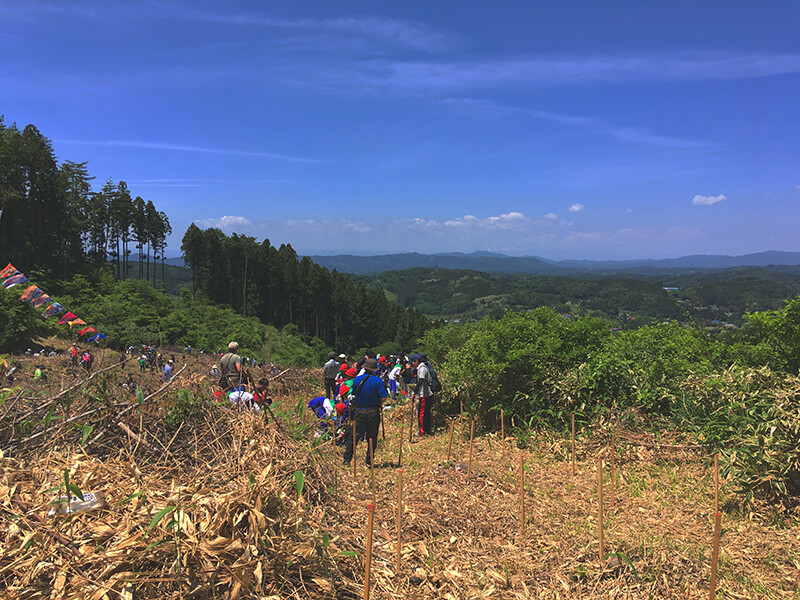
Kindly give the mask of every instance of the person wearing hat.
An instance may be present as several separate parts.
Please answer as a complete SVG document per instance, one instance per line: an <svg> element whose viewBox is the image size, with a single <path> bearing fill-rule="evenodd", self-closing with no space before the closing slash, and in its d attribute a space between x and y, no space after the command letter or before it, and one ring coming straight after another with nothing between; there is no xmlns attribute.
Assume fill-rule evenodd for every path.
<svg viewBox="0 0 800 600"><path fill-rule="evenodd" d="M162 372L162 379L164 382L168 382L171 380L173 373L173 368L174 362L170 359L164 366Z"/></svg>
<svg viewBox="0 0 800 600"><path fill-rule="evenodd" d="M368 446L365 464L370 465L369 448L371 444L373 457L376 451L381 418L382 402L388 395L386 388L381 378L376 376L379 371L378 362L373 358L369 358L364 363L363 368L365 373L354 378L352 387L354 398L353 402L355 413L354 417L357 433L364 433ZM349 466L358 440L356 439L345 445L344 464Z"/></svg>
<svg viewBox="0 0 800 600"><path fill-rule="evenodd" d="M221 375L219 384L225 391L231 389L243 389L242 384L246 379L246 375L243 369L241 357L237 354L239 347L237 342L231 341L228 346L228 353L224 354L220 360L220 365Z"/></svg>
<svg viewBox="0 0 800 600"><path fill-rule="evenodd" d="M336 356L334 352L329 352L329 360L323 367L323 377L325 393L325 397L331 400L335 399L335 380L339 371L340 363L336 360Z"/></svg>
<svg viewBox="0 0 800 600"><path fill-rule="evenodd" d="M412 401L416 395L419 399L418 412L418 435L426 435L432 433L431 416L432 393L430 385L431 381L430 371L427 364L427 355L423 353L415 354L411 357L411 363L416 371L417 383L417 387L416 392L412 393Z"/></svg>

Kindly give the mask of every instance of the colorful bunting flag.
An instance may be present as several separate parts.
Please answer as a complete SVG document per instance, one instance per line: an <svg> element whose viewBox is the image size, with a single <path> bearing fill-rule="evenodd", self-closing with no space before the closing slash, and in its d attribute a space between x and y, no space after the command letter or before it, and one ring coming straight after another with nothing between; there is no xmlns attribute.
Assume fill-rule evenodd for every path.
<svg viewBox="0 0 800 600"><path fill-rule="evenodd" d="M86 339L86 342L96 342L107 338L105 337L108 337L101 333L97 333L97 334L91 337Z"/></svg>
<svg viewBox="0 0 800 600"><path fill-rule="evenodd" d="M0 278L4 279L16 275L20 273L10 262L0 273Z"/></svg>
<svg viewBox="0 0 800 600"><path fill-rule="evenodd" d="M90 326L79 331L78 335L82 336L87 333L97 333L96 329Z"/></svg>
<svg viewBox="0 0 800 600"><path fill-rule="evenodd" d="M63 306L56 302L54 302L44 311L43 316L45 319L59 314L65 310Z"/></svg>
<svg viewBox="0 0 800 600"><path fill-rule="evenodd" d="M8 278L2 283L5 288L10 288L18 284L28 283L30 280L23 275L22 273L18 273L18 274Z"/></svg>
<svg viewBox="0 0 800 600"><path fill-rule="evenodd" d="M33 284L26 288L20 298L21 302L26 302L31 300L42 293L40 289L35 285Z"/></svg>
<svg viewBox="0 0 800 600"><path fill-rule="evenodd" d="M53 300L51 297L45 293L42 293L41 295L33 299L31 303L33 307L38 308L47 303Z"/></svg>
<svg viewBox="0 0 800 600"><path fill-rule="evenodd" d="M79 318L74 319L68 322L68 323L71 329L74 325L86 325L86 322Z"/></svg>
<svg viewBox="0 0 800 600"><path fill-rule="evenodd" d="M72 320L77 318L77 316L71 312L67 312L67 314L63 315L59 321L59 325L62 325L67 323Z"/></svg>

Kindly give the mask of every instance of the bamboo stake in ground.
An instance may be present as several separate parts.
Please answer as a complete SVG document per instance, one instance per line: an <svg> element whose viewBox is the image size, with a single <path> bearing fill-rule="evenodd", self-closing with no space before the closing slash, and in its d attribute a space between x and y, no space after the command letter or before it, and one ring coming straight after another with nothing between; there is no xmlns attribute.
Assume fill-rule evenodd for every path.
<svg viewBox="0 0 800 600"><path fill-rule="evenodd" d="M446 463L450 461L452 442L454 430L455 421L455 417L451 421L450 435L449 437L447 457Z"/></svg>
<svg viewBox="0 0 800 600"><path fill-rule="evenodd" d="M370 483L373 503L377 502L376 501L375 480L374 469L373 442L373 439L369 438L367 439L370 464Z"/></svg>
<svg viewBox="0 0 800 600"><path fill-rule="evenodd" d="M396 556L396 570L398 574L401 569L401 549L402 545L401 536L402 508L403 473L401 468L398 472L398 492L397 501L396 524L396 535L397 539Z"/></svg>
<svg viewBox="0 0 800 600"><path fill-rule="evenodd" d="M521 520L520 525L521 531L524 535L525 529L525 511L524 492L525 480L524 461L522 452L521 451L519 456L520 476L520 508Z"/></svg>
<svg viewBox="0 0 800 600"><path fill-rule="evenodd" d="M717 570L719 554L719 542L721 527L721 514L716 511L715 518L715 526L713 542L711 573L709 597L710 600L714 600L715 598L717 582Z"/></svg>
<svg viewBox="0 0 800 600"><path fill-rule="evenodd" d="M714 503L715 510L715 514L719 512L719 477L718 458L718 454L714 454L714 477L715 499L715 505Z"/></svg>
<svg viewBox="0 0 800 600"><path fill-rule="evenodd" d="M505 456L506 445L505 441L504 424L504 411L501 407L501 442L502 446L501 457L504 458Z"/></svg>
<svg viewBox="0 0 800 600"><path fill-rule="evenodd" d="M372 540L373 526L374 504L370 504L368 508L367 545L366 543L367 549L365 565L364 591L363 600L369 600L370 596L370 577L372 554Z"/></svg>
<svg viewBox="0 0 800 600"><path fill-rule="evenodd" d="M602 562L604 554L603 520L603 472L602 459L598 458L597 466L598 478L598 521L599 543L599 553L600 561Z"/></svg>
<svg viewBox="0 0 800 600"><path fill-rule="evenodd" d="M573 412L572 416L571 439L571 456L572 472L572 476L576 476L575 457L575 416Z"/></svg>
<svg viewBox="0 0 800 600"><path fill-rule="evenodd" d="M615 446L615 436L612 432L611 439L611 495L610 502L613 511L613 508L615 500L615 459L616 455Z"/></svg>
<svg viewBox="0 0 800 600"><path fill-rule="evenodd" d="M469 479L471 475L471 468L473 452L474 428L474 418L471 418L471 426L470 441L469 450L468 467L468 471L467 475Z"/></svg>
<svg viewBox="0 0 800 600"><path fill-rule="evenodd" d="M353 436L352 445L353 453L352 451L353 471L353 476L355 480L357 473L357 460L356 456L357 438L357 431L355 414L353 415L352 432Z"/></svg>
<svg viewBox="0 0 800 600"><path fill-rule="evenodd" d="M398 468L401 467L402 463L403 443L403 433L404 427L402 423L400 425L399 452L398 453Z"/></svg>

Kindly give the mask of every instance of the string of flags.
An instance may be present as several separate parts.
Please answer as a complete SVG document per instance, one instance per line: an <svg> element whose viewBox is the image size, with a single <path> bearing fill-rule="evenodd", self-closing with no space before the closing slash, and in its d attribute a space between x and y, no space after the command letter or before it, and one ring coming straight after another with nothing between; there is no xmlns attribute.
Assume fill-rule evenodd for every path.
<svg viewBox="0 0 800 600"><path fill-rule="evenodd" d="M71 329L74 325L85 326L87 323L58 303L36 285L31 283L29 279L10 263L0 272L0 280L4 288L9 289L17 285L29 283L20 296L21 302L30 302L35 309L49 304L42 313L44 319L65 313L59 318L59 325L68 324ZM87 326L77 332L79 336L87 335L85 342L98 342L108 337L93 327Z"/></svg>

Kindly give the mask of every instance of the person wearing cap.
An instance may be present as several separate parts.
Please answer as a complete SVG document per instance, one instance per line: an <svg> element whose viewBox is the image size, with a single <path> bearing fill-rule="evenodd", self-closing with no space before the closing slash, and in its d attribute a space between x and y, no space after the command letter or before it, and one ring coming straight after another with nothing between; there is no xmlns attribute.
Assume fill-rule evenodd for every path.
<svg viewBox="0 0 800 600"><path fill-rule="evenodd" d="M162 372L162 379L165 383L171 380L173 372L173 361L169 360L164 366Z"/></svg>
<svg viewBox="0 0 800 600"><path fill-rule="evenodd" d="M339 371L340 363L336 360L336 356L334 352L329 352L329 360L323 367L323 375L325 394L326 398L333 400L335 396L335 379Z"/></svg>
<svg viewBox="0 0 800 600"><path fill-rule="evenodd" d="M246 379L246 374L243 369L241 357L237 354L239 347L237 342L231 341L228 346L228 352L220 360L220 367L221 373L220 384L224 390L234 389L237 390L243 389L242 384Z"/></svg>
<svg viewBox="0 0 800 600"><path fill-rule="evenodd" d="M432 391L430 386L431 382L431 378L430 371L427 365L427 355L422 353L412 355L411 360L412 366L416 369L417 385L417 389L412 395L412 401L415 396L419 397L418 414L418 424L419 426L418 435L426 435L432 433L431 418Z"/></svg>
<svg viewBox="0 0 800 600"><path fill-rule="evenodd" d="M370 459L369 448L371 444L373 457L377 449L378 433L380 424L383 399L389 395L381 378L376 376L379 371L378 362L373 358L369 358L364 363L363 368L365 373L354 378L352 387L354 398L353 402L355 413L354 417L357 433L363 433L368 445L366 464L370 466ZM354 440L349 444L345 444L344 464L349 465L354 453L354 448L358 440Z"/></svg>

